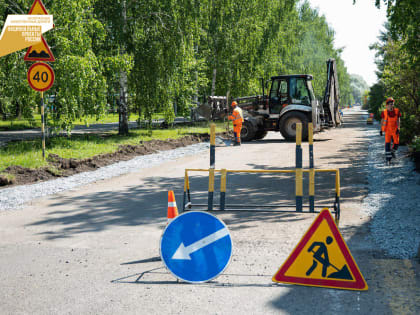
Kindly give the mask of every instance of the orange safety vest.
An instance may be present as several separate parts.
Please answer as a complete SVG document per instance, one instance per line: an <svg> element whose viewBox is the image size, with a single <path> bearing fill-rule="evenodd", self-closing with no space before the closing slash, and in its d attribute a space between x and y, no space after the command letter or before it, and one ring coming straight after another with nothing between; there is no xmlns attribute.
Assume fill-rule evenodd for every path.
<svg viewBox="0 0 420 315"><path fill-rule="evenodd" d="M233 111L232 115L228 116L229 120L232 120L234 125L242 125L243 121L244 121L242 113L242 111L239 107L235 107L235 109Z"/></svg>
<svg viewBox="0 0 420 315"><path fill-rule="evenodd" d="M381 128L382 131L388 133L395 133L398 128L398 120L400 116L400 113L398 108L394 108L395 115L392 117L388 115L388 110L384 110L383 113L384 115Z"/></svg>

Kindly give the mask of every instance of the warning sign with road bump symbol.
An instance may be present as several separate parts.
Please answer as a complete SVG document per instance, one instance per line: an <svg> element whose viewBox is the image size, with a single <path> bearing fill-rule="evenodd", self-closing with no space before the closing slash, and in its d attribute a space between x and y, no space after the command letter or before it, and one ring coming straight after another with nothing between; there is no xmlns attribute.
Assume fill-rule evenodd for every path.
<svg viewBox="0 0 420 315"><path fill-rule="evenodd" d="M24 58L24 61L47 61L52 62L56 61L48 45L43 37L41 37L41 42L38 44L32 46L28 49Z"/></svg>
<svg viewBox="0 0 420 315"><path fill-rule="evenodd" d="M272 280L275 282L324 287L333 288L355 290L367 290L368 286L354 260L328 209L323 209L286 261L274 276Z"/></svg>
<svg viewBox="0 0 420 315"><path fill-rule="evenodd" d="M42 41L38 44L29 47L24 57L24 61L45 61L54 62L55 59L45 39L41 36ZM48 15L47 11L41 0L35 0L29 12L29 15Z"/></svg>

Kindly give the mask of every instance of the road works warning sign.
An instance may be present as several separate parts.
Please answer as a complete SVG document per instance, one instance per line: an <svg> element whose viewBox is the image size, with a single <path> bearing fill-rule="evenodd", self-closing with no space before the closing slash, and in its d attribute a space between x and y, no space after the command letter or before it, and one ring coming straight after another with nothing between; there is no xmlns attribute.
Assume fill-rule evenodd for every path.
<svg viewBox="0 0 420 315"><path fill-rule="evenodd" d="M318 216L286 261L277 272L272 279L275 282L312 286L354 290L367 290L368 286L354 260L328 209L324 209Z"/></svg>
<svg viewBox="0 0 420 315"><path fill-rule="evenodd" d="M41 35L41 41L37 44L32 46L28 49L24 58L25 61L45 61L54 62L55 59L45 39ZM29 12L29 15L49 15L46 9L41 0L35 0Z"/></svg>

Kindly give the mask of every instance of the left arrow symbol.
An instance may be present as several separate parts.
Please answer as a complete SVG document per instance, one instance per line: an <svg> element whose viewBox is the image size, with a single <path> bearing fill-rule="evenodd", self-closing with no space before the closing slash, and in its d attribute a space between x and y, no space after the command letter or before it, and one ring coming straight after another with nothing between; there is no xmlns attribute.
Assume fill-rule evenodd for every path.
<svg viewBox="0 0 420 315"><path fill-rule="evenodd" d="M209 235L198 241L186 247L185 247L183 243L180 244L180 245L172 257L172 259L183 260L191 260L190 254L201 249L210 244L228 235L229 235L228 228L224 228L214 233Z"/></svg>

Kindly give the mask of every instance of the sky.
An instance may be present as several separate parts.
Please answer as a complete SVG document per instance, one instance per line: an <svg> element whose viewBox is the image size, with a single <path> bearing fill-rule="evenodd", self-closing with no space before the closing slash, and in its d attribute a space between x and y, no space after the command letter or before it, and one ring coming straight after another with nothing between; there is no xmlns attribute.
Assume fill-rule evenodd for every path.
<svg viewBox="0 0 420 315"><path fill-rule="evenodd" d="M330 27L334 28L335 34L335 40L334 44L335 48L345 47L341 56L345 63L348 73L361 75L370 87L378 80L375 73L376 69L375 58L375 51L368 49L370 45L376 42L381 30L384 30L384 24L386 20L386 8L382 5L380 10L375 7L375 0L357 0L355 5L353 5L353 0L309 0L311 7L319 9L320 15L324 15Z"/></svg>

